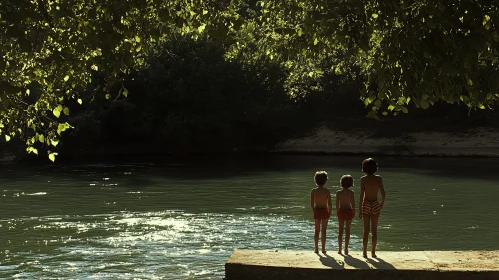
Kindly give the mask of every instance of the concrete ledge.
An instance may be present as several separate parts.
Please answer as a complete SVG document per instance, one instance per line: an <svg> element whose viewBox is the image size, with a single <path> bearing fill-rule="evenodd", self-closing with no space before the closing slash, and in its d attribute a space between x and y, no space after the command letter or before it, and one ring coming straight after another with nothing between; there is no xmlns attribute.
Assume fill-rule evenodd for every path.
<svg viewBox="0 0 499 280"><path fill-rule="evenodd" d="M341 255L334 252L329 252L325 254L316 254L311 251L280 251L248 250L235 250L225 265L225 280L271 279L275 280L284 279L290 280L301 279L319 280L324 279L396 279L419 280L428 279L449 280L454 279L473 280L478 279L495 280L499 279L499 251L410 251L396 252L380 251L377 258L363 258L361 252L350 252L349 256Z"/></svg>

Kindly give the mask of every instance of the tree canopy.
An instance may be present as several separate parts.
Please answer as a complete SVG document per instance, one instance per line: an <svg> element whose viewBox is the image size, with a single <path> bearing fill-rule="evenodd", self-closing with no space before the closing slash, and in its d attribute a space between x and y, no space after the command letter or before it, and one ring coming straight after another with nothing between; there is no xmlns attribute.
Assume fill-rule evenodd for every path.
<svg viewBox="0 0 499 280"><path fill-rule="evenodd" d="M64 119L64 115L69 115L69 110L65 103L70 100L81 103L80 93L92 80L92 74L98 71L106 73L107 80L103 86L107 98L112 98L109 86L120 80L120 74L143 64L146 56L159 41L175 29L196 36L206 30L206 22L212 22L210 28L215 33L220 26L230 25L231 14L229 5L199 0L155 1L133 0L125 1L103 0L1 0L0 5L0 56L0 131L7 141L16 136L26 140L27 152L39 153L33 144L40 142L48 146L57 146L60 133L71 127ZM129 92L123 87L118 93L126 96ZM49 151L49 158L54 161L55 153Z"/></svg>
<svg viewBox="0 0 499 280"><path fill-rule="evenodd" d="M496 1L463 0L452 1L404 0L375 1L345 0L274 1L154 0L0 0L0 7L0 96L0 132L8 142L13 136L26 140L27 152L38 153L35 143L42 143L48 147L50 160L54 160L55 154L50 149L58 144L61 133L72 126L67 122L68 102L82 103L82 95L96 72L105 74L106 82L99 86L108 99L121 95L127 96L128 90L122 85L117 93L112 90L130 70L147 65L147 55L158 50L155 46L175 31L196 37L203 33L215 40L223 40L228 50L228 59L244 55L256 65L261 58L277 61L290 70L290 75L321 76L326 66L335 73L344 73L356 66L364 82L364 90L358 94L363 103L371 108L370 116L407 113L410 105L425 109L439 101L464 103L471 108L492 108L499 99L499 72L498 65L499 35L498 31L499 13ZM330 59L333 63L321 63Z"/></svg>
<svg viewBox="0 0 499 280"><path fill-rule="evenodd" d="M372 106L372 116L379 111L407 112L407 106L410 102L418 107L427 108L438 101L466 103L470 108L491 108L499 99L499 73L498 64L499 36L498 29L499 13L497 1L460 0L456 1L404 1L400 0L382 1L336 0L330 1L315 0L311 1L259 1L262 10L261 23L267 34L268 50L269 55L297 53L312 57L329 53L340 53L344 61L358 65L365 80L365 89L360 95L366 105ZM340 63L335 66L340 72L344 64Z"/></svg>

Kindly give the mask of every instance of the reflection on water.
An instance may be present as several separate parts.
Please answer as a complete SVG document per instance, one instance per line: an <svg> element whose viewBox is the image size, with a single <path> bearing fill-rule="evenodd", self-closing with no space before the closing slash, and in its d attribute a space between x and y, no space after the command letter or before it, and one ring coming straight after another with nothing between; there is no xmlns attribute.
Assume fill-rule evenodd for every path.
<svg viewBox="0 0 499 280"><path fill-rule="evenodd" d="M275 156L262 158L187 159L176 159L171 163L100 164L86 165L32 166L16 164L3 165L0 174L0 278L37 279L45 278L166 279L222 279L224 263L235 248L274 250L313 250L313 224L309 207L309 192L313 185L313 175L316 170L327 170L330 176L329 187L334 189L341 175L348 173L360 178L359 168L362 158L346 157ZM495 186L499 177L490 171L490 166L497 166L498 159L480 159L452 160L387 158L380 160L380 173L384 179L388 199L380 221L378 250L405 250L498 249L494 236L499 229L494 215L499 209L499 192ZM353 222L351 250L361 250L361 221L357 219ZM328 251L336 251L337 223L333 217L330 222L328 234ZM358 185L353 188L358 196Z"/></svg>

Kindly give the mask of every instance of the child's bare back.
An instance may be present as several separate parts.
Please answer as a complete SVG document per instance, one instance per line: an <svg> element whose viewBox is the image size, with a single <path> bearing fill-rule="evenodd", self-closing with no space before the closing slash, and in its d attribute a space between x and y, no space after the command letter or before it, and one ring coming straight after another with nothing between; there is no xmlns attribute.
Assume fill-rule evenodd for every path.
<svg viewBox="0 0 499 280"><path fill-rule="evenodd" d="M383 184L381 176L373 174L369 174L364 176L360 179L361 186L364 190L364 195L363 199L370 201L374 201L378 199L378 194L380 190L383 186Z"/></svg>
<svg viewBox="0 0 499 280"><path fill-rule="evenodd" d="M346 189L338 190L336 193L336 197L338 197L339 203L339 209L354 209L354 207L352 204L354 193L353 191L345 188Z"/></svg>
<svg viewBox="0 0 499 280"><path fill-rule="evenodd" d="M330 198L330 190L326 188L322 187L316 187L311 190L311 193L315 202L315 208L328 208L328 201Z"/></svg>

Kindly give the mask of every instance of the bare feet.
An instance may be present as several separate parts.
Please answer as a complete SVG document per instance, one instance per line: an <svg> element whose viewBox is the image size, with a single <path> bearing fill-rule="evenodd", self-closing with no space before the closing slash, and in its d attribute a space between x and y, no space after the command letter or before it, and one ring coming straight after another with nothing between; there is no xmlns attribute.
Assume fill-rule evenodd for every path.
<svg viewBox="0 0 499 280"><path fill-rule="evenodd" d="M374 253L376 252L372 252L371 256L372 254L372 258L377 258L376 254Z"/></svg>
<svg viewBox="0 0 499 280"><path fill-rule="evenodd" d="M363 252L363 257L366 258L367 258L367 253L365 252Z"/></svg>
<svg viewBox="0 0 499 280"><path fill-rule="evenodd" d="M341 250L342 249L338 250L338 254L341 254Z"/></svg>
<svg viewBox="0 0 499 280"><path fill-rule="evenodd" d="M314 253L318 254L318 250L316 249L315 248Z"/></svg>
<svg viewBox="0 0 499 280"><path fill-rule="evenodd" d="M322 251L323 254L326 254L326 250L324 248Z"/></svg>
<svg viewBox="0 0 499 280"><path fill-rule="evenodd" d="M344 250L345 255L349 255L349 252L347 248Z"/></svg>

